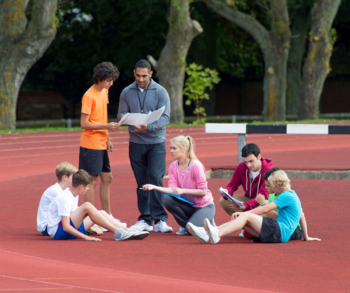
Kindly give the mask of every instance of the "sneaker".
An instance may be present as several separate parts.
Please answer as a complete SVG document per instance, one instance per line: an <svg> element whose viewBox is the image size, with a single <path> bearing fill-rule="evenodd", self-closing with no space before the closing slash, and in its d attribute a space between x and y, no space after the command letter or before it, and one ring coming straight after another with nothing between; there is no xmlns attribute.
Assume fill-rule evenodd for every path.
<svg viewBox="0 0 350 293"><path fill-rule="evenodd" d="M244 234L244 230L242 230L239 235L240 238L245 238Z"/></svg>
<svg viewBox="0 0 350 293"><path fill-rule="evenodd" d="M142 232L140 231L153 231L153 226L148 224L148 223L143 220L139 220L141 221L137 221L136 224L135 224L128 229L135 232L136 231Z"/></svg>
<svg viewBox="0 0 350 293"><path fill-rule="evenodd" d="M101 226L97 225L97 227L101 229L103 233L104 232L108 232L109 230Z"/></svg>
<svg viewBox="0 0 350 293"><path fill-rule="evenodd" d="M184 227L180 227L179 231L175 233L177 234L175 235L186 235L187 233L186 228Z"/></svg>
<svg viewBox="0 0 350 293"><path fill-rule="evenodd" d="M219 231L218 230L216 227L213 227L208 219L204 219L203 226L204 224L204 228L208 234L209 235L209 239L212 244L216 244L217 243L221 240L218 236Z"/></svg>
<svg viewBox="0 0 350 293"><path fill-rule="evenodd" d="M149 232L145 231L136 231L130 239L139 240L141 240L147 237L148 235L149 237Z"/></svg>
<svg viewBox="0 0 350 293"><path fill-rule="evenodd" d="M127 230L125 230L121 228L119 228L114 234L114 238L116 241L120 241L130 239L134 236L134 232Z"/></svg>
<svg viewBox="0 0 350 293"><path fill-rule="evenodd" d="M111 214L110 216L114 219L121 223L124 227L127 227L127 223L123 222L125 223L122 223L121 220L114 218L115 217Z"/></svg>
<svg viewBox="0 0 350 293"><path fill-rule="evenodd" d="M203 227L198 227L189 222L188 222L186 226L190 234L196 237L200 242L205 244L206 243L209 241L209 237L208 235Z"/></svg>
<svg viewBox="0 0 350 293"><path fill-rule="evenodd" d="M166 224L166 222L162 221L160 221L156 224L155 225L154 232L163 232L161 233L173 232L173 229Z"/></svg>

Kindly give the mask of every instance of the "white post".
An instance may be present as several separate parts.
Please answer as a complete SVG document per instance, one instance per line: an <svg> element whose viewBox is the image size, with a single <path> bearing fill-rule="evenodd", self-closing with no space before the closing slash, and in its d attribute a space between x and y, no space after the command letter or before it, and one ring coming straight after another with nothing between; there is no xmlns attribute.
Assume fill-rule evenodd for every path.
<svg viewBox="0 0 350 293"><path fill-rule="evenodd" d="M242 150L246 143L245 136L245 134L238 134L238 164L242 162L243 162L242 154Z"/></svg>

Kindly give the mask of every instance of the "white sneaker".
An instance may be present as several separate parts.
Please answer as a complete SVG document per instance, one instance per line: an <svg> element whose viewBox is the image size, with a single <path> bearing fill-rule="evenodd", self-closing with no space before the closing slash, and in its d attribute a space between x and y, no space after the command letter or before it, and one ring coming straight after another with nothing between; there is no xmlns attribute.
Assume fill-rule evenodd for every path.
<svg viewBox="0 0 350 293"><path fill-rule="evenodd" d="M179 231L175 233L178 235L186 235L187 233L186 228L184 227L180 227Z"/></svg>
<svg viewBox="0 0 350 293"><path fill-rule="evenodd" d="M131 238L133 237L135 232L129 231L130 230L125 230L121 228L119 228L114 234L114 238L116 241L120 241L129 239L133 239Z"/></svg>
<svg viewBox="0 0 350 293"><path fill-rule="evenodd" d="M163 232L161 233L173 232L173 229L166 224L167 223L163 221L159 221L156 225L155 223L154 232Z"/></svg>
<svg viewBox="0 0 350 293"><path fill-rule="evenodd" d="M153 231L153 226L148 224L148 223L143 220L139 220L141 221L137 221L136 224L135 224L129 228L129 232L130 230L135 232L136 231Z"/></svg>
<svg viewBox="0 0 350 293"><path fill-rule="evenodd" d="M242 230L239 235L240 238L245 238L244 235L244 230Z"/></svg>
<svg viewBox="0 0 350 293"><path fill-rule="evenodd" d="M101 229L103 233L104 232L108 232L109 230L101 226L97 225L97 227Z"/></svg>
<svg viewBox="0 0 350 293"><path fill-rule="evenodd" d="M219 231L218 230L217 228L212 226L209 220L206 218L203 223L204 228L208 234L209 236L210 241L212 244L216 244L217 243L221 240L218 236Z"/></svg>
<svg viewBox="0 0 350 293"><path fill-rule="evenodd" d="M186 226L190 234L196 237L200 242L205 244L206 243L209 241L209 237L208 235L203 227L198 227L189 222L188 222Z"/></svg>

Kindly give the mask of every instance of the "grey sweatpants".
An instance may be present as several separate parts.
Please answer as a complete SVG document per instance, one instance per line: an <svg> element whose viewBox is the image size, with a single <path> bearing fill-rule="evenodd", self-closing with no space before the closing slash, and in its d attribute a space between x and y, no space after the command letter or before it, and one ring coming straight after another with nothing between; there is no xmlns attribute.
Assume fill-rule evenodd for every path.
<svg viewBox="0 0 350 293"><path fill-rule="evenodd" d="M177 223L182 227L187 229L186 225L189 221L196 226L203 227L203 222L205 218L208 218L211 223L214 224L213 219L215 212L215 207L214 202L202 208L198 208L194 207L190 204L182 201L170 196L166 196L164 199L164 205L169 212L173 215Z"/></svg>

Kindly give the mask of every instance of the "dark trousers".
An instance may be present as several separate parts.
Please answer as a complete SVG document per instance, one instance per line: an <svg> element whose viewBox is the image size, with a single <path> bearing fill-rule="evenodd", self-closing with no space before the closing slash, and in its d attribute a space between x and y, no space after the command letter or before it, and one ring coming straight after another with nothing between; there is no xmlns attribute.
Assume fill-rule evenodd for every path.
<svg viewBox="0 0 350 293"><path fill-rule="evenodd" d="M153 225L153 219L156 224L161 220L166 222L168 218L168 214L165 210L163 203L164 198L164 194L155 190L147 191L140 190L139 188L146 184L151 184L163 187L162 179L163 179L165 172L165 168L166 150L164 142L155 144L139 144L130 142L129 147L129 156L132 168L137 184L137 190L138 208L141 214L137 220L145 220L148 224Z"/></svg>
<svg viewBox="0 0 350 293"><path fill-rule="evenodd" d="M215 207L214 202L204 207L200 208L193 207L191 204L182 201L170 196L166 196L164 200L164 204L166 208L174 217L177 223L182 227L187 229L186 224L189 222L193 224L198 227L203 227L203 222L206 217L213 225L213 218L215 214Z"/></svg>

